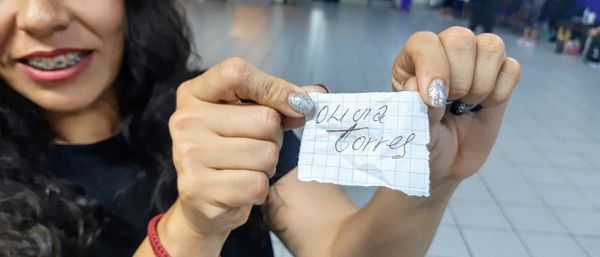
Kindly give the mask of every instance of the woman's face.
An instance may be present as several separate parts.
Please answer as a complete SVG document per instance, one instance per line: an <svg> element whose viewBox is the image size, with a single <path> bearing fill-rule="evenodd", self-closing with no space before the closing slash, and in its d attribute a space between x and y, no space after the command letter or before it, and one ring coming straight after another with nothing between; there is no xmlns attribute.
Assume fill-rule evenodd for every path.
<svg viewBox="0 0 600 257"><path fill-rule="evenodd" d="M47 111L54 112L71 112L83 109L93 103L113 84L121 65L124 46L123 28L125 23L124 0L0 0L0 77L4 80L16 91Z"/></svg>

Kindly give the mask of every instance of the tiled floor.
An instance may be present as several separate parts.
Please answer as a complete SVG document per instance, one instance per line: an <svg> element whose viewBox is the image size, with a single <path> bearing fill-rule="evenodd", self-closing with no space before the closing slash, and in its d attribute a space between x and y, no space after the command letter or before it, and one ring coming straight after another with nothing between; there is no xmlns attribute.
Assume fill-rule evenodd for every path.
<svg viewBox="0 0 600 257"><path fill-rule="evenodd" d="M516 57L523 66L523 80L515 93L497 144L488 161L478 174L465 181L453 197L428 255L437 257L488 256L508 257L529 256L553 257L600 256L600 114L600 72L582 64L580 58L553 54L551 45L543 43L534 49L520 48L515 44L517 36L499 28L498 33L504 38L510 55ZM384 3L376 3L371 6L326 4L301 4L294 6L271 5L267 2L248 4L226 4L221 1L185 5L191 17L197 45L205 66L209 66L228 56L241 56L269 72L301 85L316 82L326 83L336 92L388 91L391 64L406 38L412 33L419 30L439 31L452 24L462 25L464 21L441 21L434 11L418 8L407 14L392 10ZM373 189L344 188L359 205L367 202ZM278 256L288 256L277 242L276 249Z"/></svg>

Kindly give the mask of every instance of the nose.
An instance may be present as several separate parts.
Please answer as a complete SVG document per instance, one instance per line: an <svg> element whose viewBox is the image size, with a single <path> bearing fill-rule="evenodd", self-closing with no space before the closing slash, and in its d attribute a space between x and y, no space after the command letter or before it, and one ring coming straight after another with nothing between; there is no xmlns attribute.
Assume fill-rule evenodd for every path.
<svg viewBox="0 0 600 257"><path fill-rule="evenodd" d="M69 25L71 19L69 13L65 8L61 6L60 1L54 0L19 0L23 1L17 17L17 25L19 29L33 36L40 37L47 37L58 31L65 30Z"/></svg>

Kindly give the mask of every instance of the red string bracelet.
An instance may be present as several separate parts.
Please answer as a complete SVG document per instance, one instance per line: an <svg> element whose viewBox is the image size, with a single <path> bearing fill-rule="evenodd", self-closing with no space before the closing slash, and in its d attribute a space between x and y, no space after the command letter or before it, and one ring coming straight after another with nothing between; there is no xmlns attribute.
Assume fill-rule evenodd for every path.
<svg viewBox="0 0 600 257"><path fill-rule="evenodd" d="M157 225L160 220L164 215L164 213L161 213L152 218L149 223L147 228L148 232L147 236L151 247L155 256L158 257L171 257L164 247L163 246L158 236L157 229Z"/></svg>
<svg viewBox="0 0 600 257"><path fill-rule="evenodd" d="M158 223L164 215L164 213L161 213L152 218L149 223L148 226L147 230L148 230L147 236L154 254L157 257L171 257L164 247L163 246L158 236L157 229L157 225Z"/></svg>

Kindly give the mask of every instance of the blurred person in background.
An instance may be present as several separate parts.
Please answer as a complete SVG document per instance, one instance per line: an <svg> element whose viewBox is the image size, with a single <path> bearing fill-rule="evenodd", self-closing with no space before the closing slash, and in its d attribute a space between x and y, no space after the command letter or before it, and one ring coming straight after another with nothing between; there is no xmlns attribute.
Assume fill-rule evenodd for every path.
<svg viewBox="0 0 600 257"><path fill-rule="evenodd" d="M600 68L600 26L590 30L589 35L588 41L584 55L584 59L587 64L592 67L596 68Z"/></svg>
<svg viewBox="0 0 600 257"><path fill-rule="evenodd" d="M539 36L540 18L543 6L544 6L545 0L525 0L522 7L525 20L525 27L523 31L523 36L517 40L517 44L522 45L528 47L534 47Z"/></svg>
<svg viewBox="0 0 600 257"><path fill-rule="evenodd" d="M469 27L474 33L480 25L484 33L491 33L493 30L496 22L497 0L470 0L469 4L471 12L470 14Z"/></svg>
<svg viewBox="0 0 600 257"><path fill-rule="evenodd" d="M541 13L541 19L547 22L548 26L550 30L551 34L549 41L554 42L557 38L559 23L561 20L568 19L571 12L578 0L546 0L543 6Z"/></svg>
<svg viewBox="0 0 600 257"><path fill-rule="evenodd" d="M202 256L206 257L273 256L267 226L276 233L295 256L424 256L452 194L461 181L475 173L485 161L496 139L509 98L520 77L519 63L506 56L504 43L497 35L489 34L476 35L464 28L452 27L440 33L419 32L409 37L390 70L394 91L418 91L429 108L431 189L430 198L409 197L401 192L380 188L365 208L359 210L335 185L299 182L296 169L299 141L288 129L302 126L309 101L308 92L327 92L322 86L300 87L264 72L240 58L229 58L205 71L192 70L187 63L193 56L186 22L171 0L108 0L70 1L48 0L2 0L0 4L0 180L0 256ZM447 108L447 100L453 100L455 108Z"/></svg>

